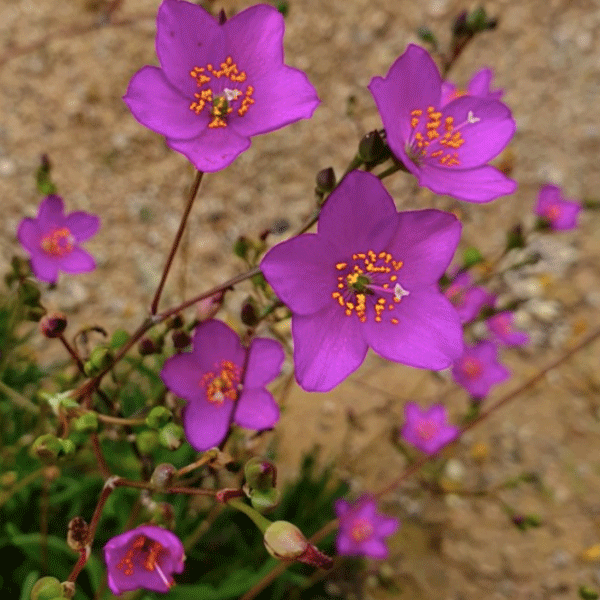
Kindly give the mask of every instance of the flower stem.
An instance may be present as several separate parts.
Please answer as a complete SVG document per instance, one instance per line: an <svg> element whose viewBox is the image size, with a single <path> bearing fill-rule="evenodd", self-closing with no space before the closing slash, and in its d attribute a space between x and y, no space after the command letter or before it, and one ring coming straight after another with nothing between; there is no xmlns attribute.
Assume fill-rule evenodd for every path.
<svg viewBox="0 0 600 600"><path fill-rule="evenodd" d="M232 507L245 514L249 517L263 534L271 524L271 522L253 508L244 502L236 498L227 501L227 505Z"/></svg>
<svg viewBox="0 0 600 600"><path fill-rule="evenodd" d="M40 408L24 396L10 387L0 380L0 391L6 395L14 404L20 408L22 408L33 414L39 414Z"/></svg>
<svg viewBox="0 0 600 600"><path fill-rule="evenodd" d="M151 305L150 311L153 316L157 313L158 306L163 289L172 263L180 243L191 209L199 188L204 173L201 171L197 171L194 181L190 189L186 206L174 240L163 271L161 278Z"/></svg>
<svg viewBox="0 0 600 600"><path fill-rule="evenodd" d="M65 334L59 334L58 338L75 362L80 373L85 375L84 366L83 362L74 348L69 344L64 335Z"/></svg>
<svg viewBox="0 0 600 600"><path fill-rule="evenodd" d="M178 470L175 477L180 477L185 474L217 458L219 451L215 448L204 453L202 457L196 461Z"/></svg>

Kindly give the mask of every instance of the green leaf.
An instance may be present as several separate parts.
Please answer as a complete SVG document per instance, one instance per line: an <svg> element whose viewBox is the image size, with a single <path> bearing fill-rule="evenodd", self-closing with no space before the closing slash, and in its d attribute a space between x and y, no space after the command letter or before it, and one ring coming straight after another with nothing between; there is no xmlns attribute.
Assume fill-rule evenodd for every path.
<svg viewBox="0 0 600 600"><path fill-rule="evenodd" d="M20 600L30 600L30 595L32 590L40 575L40 571L31 571L26 577L24 581L21 589Z"/></svg>

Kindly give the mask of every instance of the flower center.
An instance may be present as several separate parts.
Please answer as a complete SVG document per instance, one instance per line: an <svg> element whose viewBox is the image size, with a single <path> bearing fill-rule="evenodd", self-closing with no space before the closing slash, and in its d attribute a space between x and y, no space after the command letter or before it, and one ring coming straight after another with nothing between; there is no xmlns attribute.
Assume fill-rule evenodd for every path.
<svg viewBox="0 0 600 600"><path fill-rule="evenodd" d="M63 227L54 230L42 238L41 243L42 250L48 254L59 257L69 253L73 250L75 241L75 239L68 228Z"/></svg>
<svg viewBox="0 0 600 600"><path fill-rule="evenodd" d="M509 317L503 314L502 315L498 315L492 320L493 330L497 333L503 335L507 335L511 333L511 325Z"/></svg>
<svg viewBox="0 0 600 600"><path fill-rule="evenodd" d="M460 284L452 283L446 290L445 294L452 304L457 307L461 307L465 301L465 295L466 291L465 287Z"/></svg>
<svg viewBox="0 0 600 600"><path fill-rule="evenodd" d="M441 110L436 110L434 106L429 106L425 112L421 109L415 109L410 113L411 117L410 125L413 131L406 145L406 151L410 159L418 165L429 159L434 159L440 164L446 167L459 166L460 162L457 150L465 143L460 130L466 125L475 123L481 120L469 111L466 121L458 125L454 125L454 117L448 116L444 118Z"/></svg>
<svg viewBox="0 0 600 600"><path fill-rule="evenodd" d="M168 579L160 566L158 561L160 555L167 552L162 544L143 535L140 535L133 540L125 555L117 565L117 568L123 571L124 575L129 576L133 575L136 567L140 567L149 572L156 571L169 589L174 583L172 578Z"/></svg>
<svg viewBox="0 0 600 600"><path fill-rule="evenodd" d="M543 211L543 215L548 221L553 222L559 218L561 213L560 207L556 204L551 204L546 207Z"/></svg>
<svg viewBox="0 0 600 600"><path fill-rule="evenodd" d="M356 253L352 255L352 261L336 263L335 267L339 274L337 278L337 290L332 293L332 297L344 310L347 317L356 314L361 322L366 322L368 313L373 314L375 322L380 322L385 311L393 311L404 296L409 295L408 291L404 290L398 281L396 273L403 265L402 261L396 261L390 253L383 251L377 254L370 250L365 253ZM388 320L393 324L398 324L398 319L394 317Z"/></svg>
<svg viewBox="0 0 600 600"><path fill-rule="evenodd" d="M196 81L200 91L194 94L195 99L188 108L199 115L206 108L211 117L208 128L226 127L229 115L236 109L239 116L243 116L254 102L253 98L254 88L250 85L242 85L247 79L245 71L240 71L229 55L220 65L220 69L216 70L212 64L208 64L204 67L194 67L190 74Z"/></svg>
<svg viewBox="0 0 600 600"><path fill-rule="evenodd" d="M420 438L426 441L428 441L437 435L439 428L438 424L428 420L420 420L416 427L416 431Z"/></svg>
<svg viewBox="0 0 600 600"><path fill-rule="evenodd" d="M205 388L207 400L216 405L222 405L226 399L233 401L237 400L241 379L241 369L231 361L223 360L214 366L216 371L205 373L200 381L200 385Z"/></svg>
<svg viewBox="0 0 600 600"><path fill-rule="evenodd" d="M356 518L353 523L350 531L350 535L353 540L358 543L366 541L368 539L373 535L374 531L373 527L367 519L363 518Z"/></svg>
<svg viewBox="0 0 600 600"><path fill-rule="evenodd" d="M474 379L480 376L483 371L483 365L480 360L473 357L466 357L461 360L460 368L462 372L466 377L470 379Z"/></svg>

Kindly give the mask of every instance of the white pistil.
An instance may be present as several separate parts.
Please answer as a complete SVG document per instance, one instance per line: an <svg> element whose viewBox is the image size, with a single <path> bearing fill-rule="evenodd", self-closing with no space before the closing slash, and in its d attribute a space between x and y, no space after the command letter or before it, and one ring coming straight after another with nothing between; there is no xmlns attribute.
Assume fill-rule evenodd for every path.
<svg viewBox="0 0 600 600"><path fill-rule="evenodd" d="M228 102L231 102L237 99L242 93L241 91L236 89L224 88L223 92Z"/></svg>
<svg viewBox="0 0 600 600"><path fill-rule="evenodd" d="M481 119L477 117L475 117L472 111L469 111L467 117L467 119L468 123L473 124L479 122Z"/></svg>
<svg viewBox="0 0 600 600"><path fill-rule="evenodd" d="M395 297L398 301L402 299L402 297L409 295L410 292L402 288L402 286L398 283L397 282L394 288L394 293Z"/></svg>
<svg viewBox="0 0 600 600"><path fill-rule="evenodd" d="M157 562L154 565L160 577L167 587L169 590L172 586L172 584L167 578Z"/></svg>

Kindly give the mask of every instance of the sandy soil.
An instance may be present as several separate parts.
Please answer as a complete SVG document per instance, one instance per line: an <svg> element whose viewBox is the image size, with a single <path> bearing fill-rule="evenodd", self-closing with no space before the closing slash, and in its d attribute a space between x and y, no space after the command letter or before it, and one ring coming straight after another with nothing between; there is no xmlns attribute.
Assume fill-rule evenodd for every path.
<svg viewBox="0 0 600 600"><path fill-rule="evenodd" d="M135 122L121 99L131 75L144 64L155 64L154 41L156 0L125 0L105 27L107 0L4 0L0 6L0 181L4 217L0 226L0 250L3 262L15 252L15 228L22 217L34 214L39 199L33 178L41 153L47 153L54 164L54 177L69 209L100 213L104 227L88 245L100 264L96 272L62 280L58 289L45 295L47 304L67 310L73 329L92 323L133 328L143 318L177 224L192 170L183 157L168 150L161 138ZM402 592L398 594L367 586L365 597L470 599L489 598L575 598L579 584L600 588L600 552L583 552L600 542L600 393L599 345L594 345L465 437L456 449L446 477L447 489L458 492L439 496L422 490L413 479L385 499L384 508L404 521L387 563ZM314 118L260 138L227 171L206 177L191 219L186 246L166 289L165 306L236 274L242 267L231 255L231 245L240 233L256 234L284 218L296 227L312 210L315 172L330 165L342 173L362 134L381 125L367 86L373 75L383 75L422 25L429 25L445 43L452 16L474 4L465 1L291 0L285 42L287 62L306 71L323 101ZM550 181L563 186L567 197L597 199L600 186L600 6L596 0L489 0L484 6L500 19L497 31L478 37L466 51L451 75L462 86L481 65L491 66L519 125L510 151L519 188L516 195L479 207L415 190L413 179L398 174L386 181L400 208L434 207L457 211L464 223L464 245L475 244L491 259L500 254L507 225L529 218L540 185ZM331 394L306 394L294 387L286 400L279 445L283 473L292 475L302 452L319 443L324 459L337 459L341 475L350 478L356 491L380 487L400 473L404 461L389 441L406 400L445 401L454 415L464 411L467 396L445 379L388 363L371 355L360 370ZM529 300L518 316L535 340L529 348L503 354L515 377L485 402L490 403L600 324L600 216L588 211L576 231L553 236L542 264L501 290ZM538 474L541 486L526 485L481 498L459 492L492 487L527 470ZM523 534L509 524L502 502L526 513L539 513L543 526ZM222 4L230 15L249 3L225 0ZM234 314L245 291L231 294L230 314ZM48 357L48 347L40 343L40 356Z"/></svg>

